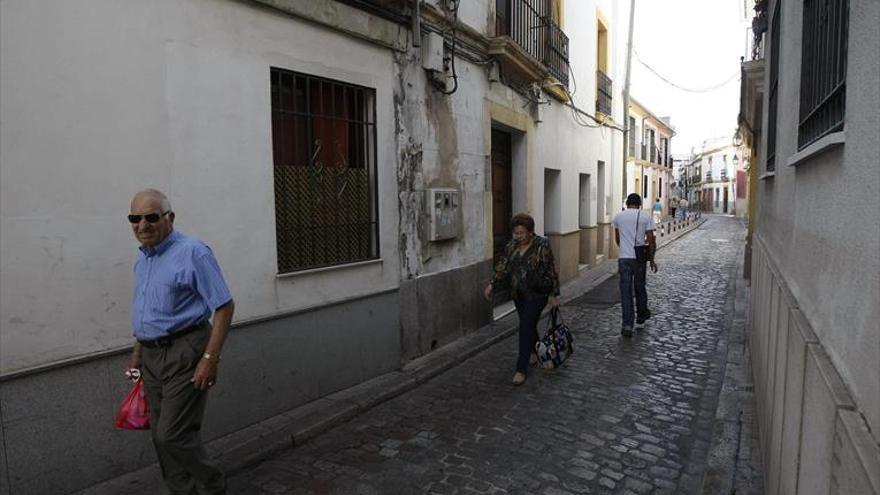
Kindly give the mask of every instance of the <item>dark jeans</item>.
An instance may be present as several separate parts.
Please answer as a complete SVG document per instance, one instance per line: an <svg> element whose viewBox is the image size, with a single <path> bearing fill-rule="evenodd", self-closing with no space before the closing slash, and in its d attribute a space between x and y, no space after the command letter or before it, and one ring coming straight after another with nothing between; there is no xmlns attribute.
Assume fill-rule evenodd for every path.
<svg viewBox="0 0 880 495"><path fill-rule="evenodd" d="M648 311L647 302L646 279L647 263L640 263L633 259L618 259L619 281L619 285L621 297L622 313L622 325L630 327L634 325L635 317L633 305L633 293L635 293L637 311L640 316L646 315Z"/></svg>
<svg viewBox="0 0 880 495"><path fill-rule="evenodd" d="M543 309L546 305L548 301L548 296L543 297L525 298L515 298L514 301L519 319L519 350L516 368L517 371L525 373L528 368L530 355L535 352L534 350L538 337L537 325Z"/></svg>

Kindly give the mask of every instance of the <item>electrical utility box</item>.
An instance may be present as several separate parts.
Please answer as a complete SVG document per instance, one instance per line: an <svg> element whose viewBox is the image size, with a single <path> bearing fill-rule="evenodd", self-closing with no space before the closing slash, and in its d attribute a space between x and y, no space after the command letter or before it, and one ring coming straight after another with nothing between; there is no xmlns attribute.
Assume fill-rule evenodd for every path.
<svg viewBox="0 0 880 495"><path fill-rule="evenodd" d="M454 189L445 189L435 188L427 190L428 227L429 241L438 241L457 238L461 231L461 196L459 191Z"/></svg>

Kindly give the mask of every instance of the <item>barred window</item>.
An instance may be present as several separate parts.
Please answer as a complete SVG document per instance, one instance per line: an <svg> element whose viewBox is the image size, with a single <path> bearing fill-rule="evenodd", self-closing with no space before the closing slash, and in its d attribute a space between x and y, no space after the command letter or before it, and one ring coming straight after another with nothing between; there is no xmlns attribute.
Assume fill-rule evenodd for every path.
<svg viewBox="0 0 880 495"><path fill-rule="evenodd" d="M627 135L628 141L628 149L630 157L636 157L635 151L636 141L636 125L635 118L629 116L629 127Z"/></svg>
<svg viewBox="0 0 880 495"><path fill-rule="evenodd" d="M771 52L770 67L768 109L767 155L765 163L765 168L767 172L771 172L775 170L775 165L777 124L777 103L779 71L780 43L780 29L781 1L777 1L775 9L772 17L771 36Z"/></svg>
<svg viewBox="0 0 880 495"><path fill-rule="evenodd" d="M363 87L276 68L270 68L271 87L272 131L278 272L285 273L377 258L379 254L376 185L376 153L375 90Z"/></svg>
<svg viewBox="0 0 880 495"><path fill-rule="evenodd" d="M848 0L804 0L800 104L800 119L797 146L801 149L828 134L842 129L844 125L849 7Z"/></svg>

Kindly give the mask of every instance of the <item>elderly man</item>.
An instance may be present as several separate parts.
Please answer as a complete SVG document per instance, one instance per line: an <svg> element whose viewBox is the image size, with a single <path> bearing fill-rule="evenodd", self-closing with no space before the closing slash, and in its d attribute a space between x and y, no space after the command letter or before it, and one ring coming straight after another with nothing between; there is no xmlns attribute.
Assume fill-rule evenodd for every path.
<svg viewBox="0 0 880 495"><path fill-rule="evenodd" d="M141 244L135 266L132 317L133 333L136 340L129 362L129 368L141 369L146 393L150 404L152 437L166 485L175 494L208 493L225 494L225 478L222 472L208 464L200 435L208 389L216 383L222 347L229 329L234 309L234 303L219 266L209 246L172 229L175 216L168 198L158 190L146 190L136 194L132 200L128 217L135 237Z"/></svg>

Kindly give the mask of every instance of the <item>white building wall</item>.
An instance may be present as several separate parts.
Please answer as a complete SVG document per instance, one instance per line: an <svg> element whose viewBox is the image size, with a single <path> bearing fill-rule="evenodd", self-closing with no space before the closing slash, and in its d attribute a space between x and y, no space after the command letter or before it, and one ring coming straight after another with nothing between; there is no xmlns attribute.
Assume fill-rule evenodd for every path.
<svg viewBox="0 0 880 495"><path fill-rule="evenodd" d="M206 241L214 249L237 301L236 321L323 304L396 286L398 282L394 125L391 87L395 84L389 51L300 22L293 29L288 18L235 2L101 2L84 5L69 3L4 2L2 20L2 195L0 267L2 271L0 369L4 372L130 344L131 273L137 247L125 218L132 193L147 186L168 192L177 215L176 228ZM363 85L376 89L381 263L284 278L276 277L275 230L269 80L272 65Z"/></svg>

